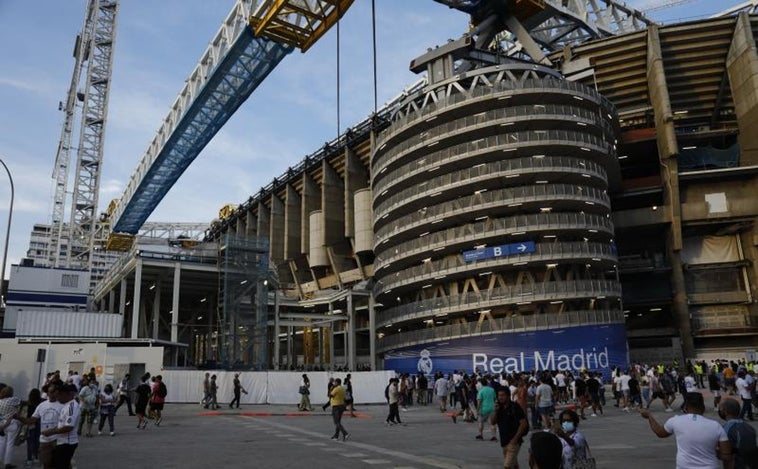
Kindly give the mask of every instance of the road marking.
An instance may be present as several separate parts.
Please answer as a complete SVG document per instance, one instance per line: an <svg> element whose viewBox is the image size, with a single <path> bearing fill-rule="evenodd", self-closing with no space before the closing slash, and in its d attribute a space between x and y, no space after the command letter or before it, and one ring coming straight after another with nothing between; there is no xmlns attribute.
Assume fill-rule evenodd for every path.
<svg viewBox="0 0 758 469"><path fill-rule="evenodd" d="M363 462L371 465L384 464L390 464L391 462L392 461L381 459L365 459L361 461Z"/></svg>
<svg viewBox="0 0 758 469"><path fill-rule="evenodd" d="M443 469L459 469L458 465L437 461L416 455L365 443L361 443L351 440L340 444L376 453L389 457L394 457L416 463ZM261 424L287 431L298 433L321 439L325 438L324 434L280 423L267 420L257 420ZM383 461L388 464L391 461L381 460L371 460L374 461ZM325 451L333 450L330 448L320 448ZM369 464L379 464L377 463L366 463ZM339 447L334 449L340 450ZM340 451L344 451L343 447Z"/></svg>

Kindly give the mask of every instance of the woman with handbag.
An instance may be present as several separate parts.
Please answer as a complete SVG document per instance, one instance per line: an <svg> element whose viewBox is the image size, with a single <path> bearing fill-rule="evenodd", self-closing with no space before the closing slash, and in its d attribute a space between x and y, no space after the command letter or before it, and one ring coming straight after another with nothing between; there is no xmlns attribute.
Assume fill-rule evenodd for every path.
<svg viewBox="0 0 758 469"><path fill-rule="evenodd" d="M310 382L307 374L303 374L299 390L299 394L301 395L301 400L298 406L298 410L303 411L313 411L309 396L310 392L309 390L310 386Z"/></svg>

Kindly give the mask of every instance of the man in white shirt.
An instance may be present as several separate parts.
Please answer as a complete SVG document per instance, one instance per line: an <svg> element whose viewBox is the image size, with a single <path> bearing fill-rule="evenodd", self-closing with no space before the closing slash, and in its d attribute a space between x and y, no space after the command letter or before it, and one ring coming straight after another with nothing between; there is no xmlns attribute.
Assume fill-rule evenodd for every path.
<svg viewBox="0 0 758 469"><path fill-rule="evenodd" d="M27 425L35 425L38 420L40 423L40 432L51 429L56 429L58 425L61 410L63 406L58 400L58 385L53 383L43 386L43 392L44 390L49 398L39 404L31 417L22 421ZM57 441L57 437L40 434L39 441L40 441L39 454L40 461L44 469L53 469L53 452Z"/></svg>
<svg viewBox="0 0 758 469"><path fill-rule="evenodd" d="M619 385L621 394L621 398L623 406L623 411L629 412L630 391L630 387L629 383L631 378L627 369L619 378Z"/></svg>
<svg viewBox="0 0 758 469"><path fill-rule="evenodd" d="M703 469L718 469L723 465L724 469L731 467L732 451L731 444L722 426L716 421L703 417L705 406L702 394L698 393L687 393L685 397L684 414L671 417L662 427L647 409L640 409L640 415L647 419L653 432L660 438L665 438L675 434L677 446L676 469L682 469L698 468Z"/></svg>
<svg viewBox="0 0 758 469"><path fill-rule="evenodd" d="M47 437L55 436L57 439L57 443L53 453L53 466L57 469L71 469L71 461L78 445L78 440L77 429L80 412L79 404L74 400L78 389L72 384L65 384L61 388L58 394L59 401L61 405L61 409L56 427L41 431L41 434Z"/></svg>
<svg viewBox="0 0 758 469"><path fill-rule="evenodd" d="M744 370L738 371L738 377L735 383L738 392L742 400L742 409L739 415L739 419L744 419L747 413L747 420L754 420L752 408L752 398L753 378L746 374Z"/></svg>

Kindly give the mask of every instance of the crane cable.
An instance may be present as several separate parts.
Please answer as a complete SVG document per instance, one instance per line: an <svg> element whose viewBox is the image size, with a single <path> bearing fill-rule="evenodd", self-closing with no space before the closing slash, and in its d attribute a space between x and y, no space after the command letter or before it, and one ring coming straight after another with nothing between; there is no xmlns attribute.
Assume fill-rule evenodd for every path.
<svg viewBox="0 0 758 469"><path fill-rule="evenodd" d="M373 57L373 80L374 102L374 114L376 114L378 109L377 84L377 52L376 29L376 21L375 4L375 0L372 0L371 4L372 26Z"/></svg>
<svg viewBox="0 0 758 469"><path fill-rule="evenodd" d="M339 2L337 4L337 21L336 26L337 48L336 55L337 53L336 64L336 83L337 91L336 89L337 109L337 140L340 136L340 126L341 128L340 119L340 36L341 8Z"/></svg>

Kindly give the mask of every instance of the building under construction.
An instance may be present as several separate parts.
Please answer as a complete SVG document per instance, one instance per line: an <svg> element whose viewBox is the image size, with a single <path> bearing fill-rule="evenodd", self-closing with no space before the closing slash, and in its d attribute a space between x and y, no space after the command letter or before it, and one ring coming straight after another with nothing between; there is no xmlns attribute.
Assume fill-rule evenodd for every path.
<svg viewBox="0 0 758 469"><path fill-rule="evenodd" d="M552 53L543 54L546 38L519 39L531 61L484 47L491 42L482 17L471 34L430 51L412 62L412 70L425 74L425 81L299 163L210 225L205 242L218 248L215 267L196 279L203 290L189 288L195 310L174 300L170 321L162 321L160 306L154 311L155 335L190 344L188 363L223 360L228 366L390 368L406 371L482 367L492 371L545 367L606 369L633 360L653 361L689 358L741 357L758 346L756 245L758 139L751 130L758 119L758 17L742 13L663 27L646 21L626 33L566 41L574 32L553 37ZM136 249L133 266L97 290L95 301L126 304L176 266L156 267L145 279L144 256ZM516 17L528 29L535 29L545 4L526 2L537 10ZM258 253L240 267L230 256L233 250ZM139 306L130 313L133 335L141 331ZM268 260L263 263L257 248L267 244ZM183 277L175 276L174 298L178 297ZM206 324L198 319L208 300ZM181 337L175 325L188 325Z"/></svg>

